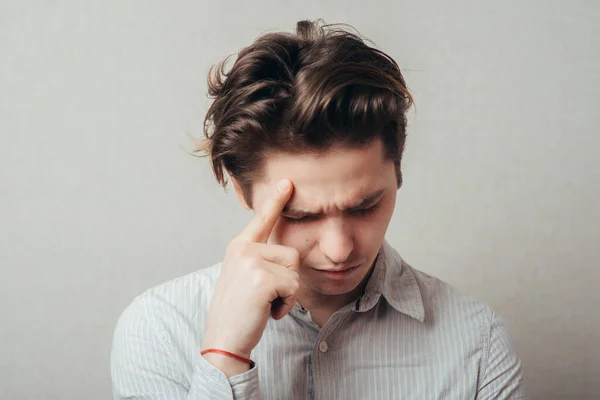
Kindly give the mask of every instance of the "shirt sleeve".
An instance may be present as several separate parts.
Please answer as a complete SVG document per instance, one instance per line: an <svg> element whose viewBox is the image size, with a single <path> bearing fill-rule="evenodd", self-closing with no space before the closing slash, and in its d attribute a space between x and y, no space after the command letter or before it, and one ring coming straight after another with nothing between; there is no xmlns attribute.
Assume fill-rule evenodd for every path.
<svg viewBox="0 0 600 400"><path fill-rule="evenodd" d="M521 362L517 355L513 346L507 329L502 319L494 312L492 312L489 330L487 335L486 348L482 372L482 378L480 381L476 398L478 400L517 400L528 399L524 389L522 367Z"/></svg>
<svg viewBox="0 0 600 400"><path fill-rule="evenodd" d="M228 378L219 370L200 356L191 378L185 376L182 366L177 363L157 326L150 322L144 306L136 300L125 310L119 319L115 330L111 355L111 373L114 399L149 400L161 399L178 400L198 400L202 399L227 400L260 400L258 373L256 365L245 373Z"/></svg>

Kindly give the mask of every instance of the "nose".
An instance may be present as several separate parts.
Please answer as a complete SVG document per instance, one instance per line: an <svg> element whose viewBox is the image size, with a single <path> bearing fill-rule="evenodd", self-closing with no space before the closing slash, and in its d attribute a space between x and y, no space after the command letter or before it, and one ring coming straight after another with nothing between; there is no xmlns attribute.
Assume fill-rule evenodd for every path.
<svg viewBox="0 0 600 400"><path fill-rule="evenodd" d="M328 259L332 264L339 264L345 262L353 251L354 245L351 231L341 223L337 222L331 224L325 228L320 239L319 244L320 250Z"/></svg>

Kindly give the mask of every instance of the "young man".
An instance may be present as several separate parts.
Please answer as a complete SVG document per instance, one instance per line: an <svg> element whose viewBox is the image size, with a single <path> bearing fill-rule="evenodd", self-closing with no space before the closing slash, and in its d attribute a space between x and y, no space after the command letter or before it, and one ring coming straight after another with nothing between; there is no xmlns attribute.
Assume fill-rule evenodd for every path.
<svg viewBox="0 0 600 400"><path fill-rule="evenodd" d="M521 366L501 319L487 306L460 293L452 287L409 266L384 239L402 180L400 165L406 134L406 112L413 103L397 64L384 53L368 46L357 36L341 29L300 21L294 34L265 34L241 52L228 73L221 64L208 82L214 101L206 117L204 150L209 154L217 180L224 185L228 174L243 207L254 210L257 216L228 246L222 263L156 287L137 297L121 316L115 332L111 366L115 399L523 399Z"/></svg>

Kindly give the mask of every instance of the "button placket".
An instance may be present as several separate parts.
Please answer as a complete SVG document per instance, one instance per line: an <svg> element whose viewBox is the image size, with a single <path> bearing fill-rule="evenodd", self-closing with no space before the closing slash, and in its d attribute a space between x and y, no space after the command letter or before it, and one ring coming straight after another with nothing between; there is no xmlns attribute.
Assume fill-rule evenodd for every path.
<svg viewBox="0 0 600 400"><path fill-rule="evenodd" d="M333 314L330 319L319 331L314 344L311 360L311 377L314 391L316 398L339 399L339 389L336 377L341 368L340 361L330 353L336 351L336 344L340 330L344 323L350 316L355 314L352 312L353 304L349 304L344 308Z"/></svg>

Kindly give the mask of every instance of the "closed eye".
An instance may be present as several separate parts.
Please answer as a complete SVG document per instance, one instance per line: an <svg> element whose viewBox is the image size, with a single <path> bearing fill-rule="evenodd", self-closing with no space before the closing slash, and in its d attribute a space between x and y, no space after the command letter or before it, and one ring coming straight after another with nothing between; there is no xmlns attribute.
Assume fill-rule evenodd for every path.
<svg viewBox="0 0 600 400"><path fill-rule="evenodd" d="M354 210L350 211L351 214L359 216L363 216L370 215L376 212L379 207L381 203L382 202L378 202L378 203L372 206L367 208Z"/></svg>
<svg viewBox="0 0 600 400"><path fill-rule="evenodd" d="M298 218L294 218L285 216L282 217L288 222L294 224L300 224L307 223L313 221L317 219L317 217L311 216L307 216Z"/></svg>
<svg viewBox="0 0 600 400"><path fill-rule="evenodd" d="M370 215L376 212L382 202L378 202L378 203L370 207L361 209L350 210L347 212L351 215L360 217ZM293 224L304 224L315 221L320 217L317 216L307 216L296 218L286 216L282 216L286 221Z"/></svg>

